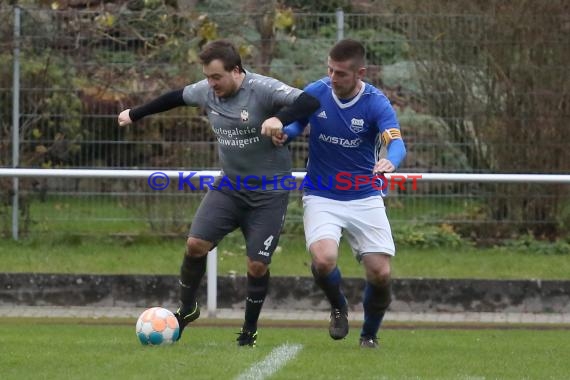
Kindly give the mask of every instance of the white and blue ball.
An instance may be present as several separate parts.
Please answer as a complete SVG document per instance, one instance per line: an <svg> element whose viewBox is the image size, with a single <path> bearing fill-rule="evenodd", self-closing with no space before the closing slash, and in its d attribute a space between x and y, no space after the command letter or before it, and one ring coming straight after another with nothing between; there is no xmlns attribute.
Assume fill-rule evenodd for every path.
<svg viewBox="0 0 570 380"><path fill-rule="evenodd" d="M142 312L137 321L136 326L136 334L142 345L162 345L171 344L177 340L179 335L179 327L177 319L172 312L167 309L160 307L153 307Z"/></svg>

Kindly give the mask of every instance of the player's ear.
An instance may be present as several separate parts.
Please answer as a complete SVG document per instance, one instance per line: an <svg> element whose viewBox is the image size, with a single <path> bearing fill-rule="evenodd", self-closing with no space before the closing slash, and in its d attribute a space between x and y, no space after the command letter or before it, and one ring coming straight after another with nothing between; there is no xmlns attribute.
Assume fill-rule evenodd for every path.
<svg viewBox="0 0 570 380"><path fill-rule="evenodd" d="M360 79L364 78L366 74L367 69L365 68L367 67L360 67L357 72L357 74L359 78Z"/></svg>

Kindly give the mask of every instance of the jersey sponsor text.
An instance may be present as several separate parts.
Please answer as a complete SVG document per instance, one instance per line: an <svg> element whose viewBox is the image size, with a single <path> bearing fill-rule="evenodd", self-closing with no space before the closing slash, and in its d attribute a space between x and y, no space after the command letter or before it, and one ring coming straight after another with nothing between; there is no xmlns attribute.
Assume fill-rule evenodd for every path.
<svg viewBox="0 0 570 380"><path fill-rule="evenodd" d="M254 137L253 137L245 139L227 139L219 137L217 139L220 144L226 146L236 147L243 148L248 145L256 143L260 141L260 139L258 136Z"/></svg>
<svg viewBox="0 0 570 380"><path fill-rule="evenodd" d="M354 148L359 147L362 140L358 138L351 140L345 139L340 137L327 135L326 135L322 133L319 136L319 140L329 143L342 146L343 147L350 148Z"/></svg>

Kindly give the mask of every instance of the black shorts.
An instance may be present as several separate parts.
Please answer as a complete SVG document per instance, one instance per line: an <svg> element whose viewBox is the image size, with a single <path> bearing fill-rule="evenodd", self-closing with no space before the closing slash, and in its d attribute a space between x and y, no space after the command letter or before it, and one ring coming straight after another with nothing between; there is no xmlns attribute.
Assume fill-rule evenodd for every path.
<svg viewBox="0 0 570 380"><path fill-rule="evenodd" d="M247 254L251 260L270 264L273 252L277 246L284 222L288 204L289 192L266 192L262 193L216 190L209 190L203 199L195 215L188 235L197 238L217 244L229 233L240 228L245 238Z"/></svg>

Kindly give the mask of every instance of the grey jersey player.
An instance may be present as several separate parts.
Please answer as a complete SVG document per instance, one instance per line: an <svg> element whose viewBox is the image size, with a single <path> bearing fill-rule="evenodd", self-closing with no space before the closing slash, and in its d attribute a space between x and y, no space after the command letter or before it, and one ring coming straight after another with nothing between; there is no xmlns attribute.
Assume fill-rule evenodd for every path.
<svg viewBox="0 0 570 380"><path fill-rule="evenodd" d="M282 107L291 105L298 98L302 91L284 84L275 79L249 72L245 72L245 76L235 95L231 97L221 98L217 96L206 80L185 87L183 91L183 98L186 104L198 106L204 109L211 124L218 141L219 155L224 175L235 182L248 176L254 179L263 179L275 176L280 177L291 174L291 162L290 155L287 149L276 148L270 139L261 135L261 126L269 115L275 115Z"/></svg>
<svg viewBox="0 0 570 380"><path fill-rule="evenodd" d="M175 107L188 105L201 107L207 114L213 131L217 137L224 179L236 186L223 186L219 180L213 190L208 192L202 201L191 224L180 274L180 308L175 312L180 328L180 334L187 325L200 316L197 293L206 269L206 256L227 234L239 228L245 237L247 254L247 285L244 323L237 340L239 346L255 346L257 339L257 324L269 283L269 266L272 255L278 243L288 203L288 192L273 186L278 178L291 174L291 163L287 148L275 146L267 135L278 135L284 126L296 120L306 118L319 107L319 103L314 97L272 78L244 71L238 51L233 44L225 40L216 40L205 45L199 55L206 79L178 90L167 93L139 107L122 111L118 117L119 126L124 126L149 115L166 111ZM265 181L269 186L256 186L248 181Z"/></svg>

